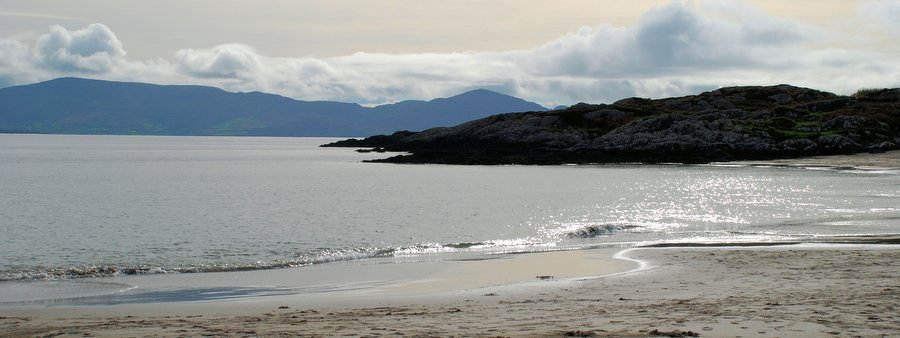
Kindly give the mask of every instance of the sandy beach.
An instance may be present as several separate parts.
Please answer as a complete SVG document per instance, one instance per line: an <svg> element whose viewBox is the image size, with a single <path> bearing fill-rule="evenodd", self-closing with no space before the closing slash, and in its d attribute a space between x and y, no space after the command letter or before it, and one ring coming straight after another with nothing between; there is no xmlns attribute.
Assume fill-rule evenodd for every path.
<svg viewBox="0 0 900 338"><path fill-rule="evenodd" d="M831 244L754 247L666 248L630 249L616 253L610 276L591 278L545 278L494 286L452 290L436 284L429 290L410 288L403 292L357 300L336 296L333 303L308 303L292 297L253 297L249 300L105 306L76 306L25 310L5 308L0 313L3 336L260 336L503 336L531 337L550 336L645 336L691 334L703 336L791 337L853 336L876 337L900 335L900 287L899 248L892 245L842 245ZM458 263L442 266L436 273L470 273L489 266L460 267ZM548 258L560 259L555 265L564 265L569 254L538 253L516 264ZM609 250L597 251L609 255Z"/></svg>

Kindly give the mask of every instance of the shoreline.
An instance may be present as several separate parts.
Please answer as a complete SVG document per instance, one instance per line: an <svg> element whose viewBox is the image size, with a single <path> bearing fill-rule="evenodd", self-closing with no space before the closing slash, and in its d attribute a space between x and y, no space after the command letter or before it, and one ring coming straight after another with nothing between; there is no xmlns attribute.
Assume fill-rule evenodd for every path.
<svg viewBox="0 0 900 338"><path fill-rule="evenodd" d="M604 276L560 278L456 290L425 290L412 297L363 297L358 293L343 302L325 299L325 303L287 303L284 297L257 297L250 300L201 302L186 307L156 304L153 311L117 306L79 306L19 311L0 307L0 325L8 329L2 336L44 335L83 336L203 335L318 336L352 335L357 336L405 335L516 336L527 337L573 335L622 336L650 336L655 333L697 333L701 336L873 336L900 334L900 316L895 314L900 305L900 270L896 266L896 257L900 257L900 247L895 245L855 244L802 244L777 246L632 248L605 253L603 261L628 259L627 269L612 270ZM533 254L522 261L539 258L562 267L570 255ZM499 258L489 269L517 265Z"/></svg>
<svg viewBox="0 0 900 338"><path fill-rule="evenodd" d="M777 166L779 167L800 168L810 169L815 168L849 169L868 170L896 170L900 169L900 150L894 150L878 153L861 153L837 155L809 156L768 160L750 161L715 162L712 164L723 165Z"/></svg>
<svg viewBox="0 0 900 338"><path fill-rule="evenodd" d="M490 288L526 288L590 277L631 271L638 265L631 261L612 258L621 249L613 248L502 254L487 259L398 262L387 259L352 261L295 268L233 272L110 277L90 278L49 283L74 286L53 300L54 293L44 289L33 299L21 299L0 304L0 316L20 311L35 316L59 316L74 311L82 314L111 315L126 313L133 315L162 315L176 313L187 315L197 311L236 315L250 314L268 309L272 302L295 308L378 306L398 301L430 303L437 301L451 301L467 294ZM18 283L25 286L47 284L39 281ZM75 291L83 294L64 294ZM91 291L108 286L96 292Z"/></svg>

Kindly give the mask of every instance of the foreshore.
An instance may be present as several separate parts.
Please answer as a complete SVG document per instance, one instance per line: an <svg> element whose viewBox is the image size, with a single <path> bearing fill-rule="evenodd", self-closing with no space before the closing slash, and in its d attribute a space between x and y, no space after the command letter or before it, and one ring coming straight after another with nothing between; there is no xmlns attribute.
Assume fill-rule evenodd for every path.
<svg viewBox="0 0 900 338"><path fill-rule="evenodd" d="M900 288L895 281L900 280L900 247L893 245L803 245L691 248L645 248L624 250L597 262L607 276L586 278L567 276L540 279L529 275L530 281L499 281L505 285L452 289L438 283L427 288L380 296L357 294L360 299L334 297L335 301L306 303L302 298L271 296L239 300L95 306L71 306L0 310L1 336L206 336L514 336L527 337L581 335L638 337L666 334L698 334L702 336L765 336L769 337L824 336L891 336L900 334ZM505 269L492 274L479 273L517 262L500 260L496 265L471 266L445 265L431 272L466 279L462 273L503 278ZM545 259L552 265L538 264L528 274L540 271L540 267L565 266L573 253L524 254L521 264ZM610 250L582 250L575 259L584 262L599 258L596 254L611 255ZM443 278L419 279L422 284ZM487 280L468 285L483 285Z"/></svg>

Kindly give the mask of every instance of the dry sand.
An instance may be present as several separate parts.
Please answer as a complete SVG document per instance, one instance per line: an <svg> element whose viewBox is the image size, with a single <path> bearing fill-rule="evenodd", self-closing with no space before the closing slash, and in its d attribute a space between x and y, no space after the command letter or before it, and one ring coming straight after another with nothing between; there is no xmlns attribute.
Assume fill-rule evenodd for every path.
<svg viewBox="0 0 900 338"><path fill-rule="evenodd" d="M625 250L621 256L647 262L643 270L604 277L572 281L556 279L456 292L454 297L417 298L407 303L394 299L384 304L357 307L342 305L311 308L283 307L279 297L263 298L269 309L255 313L221 315L221 308L241 304L232 302L213 302L191 315L130 315L106 316L89 315L91 308L75 307L66 315L19 315L6 311L0 321L4 336L320 336L520 336L531 337L577 335L616 336L628 337L691 331L702 336L792 337L855 336L900 336L900 247L889 245L792 245L771 247L695 248L650 248Z"/></svg>

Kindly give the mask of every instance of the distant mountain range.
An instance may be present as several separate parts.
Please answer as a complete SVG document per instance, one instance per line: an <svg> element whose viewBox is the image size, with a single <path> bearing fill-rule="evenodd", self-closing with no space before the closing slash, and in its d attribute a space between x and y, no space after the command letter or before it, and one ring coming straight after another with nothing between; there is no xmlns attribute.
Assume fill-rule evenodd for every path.
<svg viewBox="0 0 900 338"><path fill-rule="evenodd" d="M25 132L71 134L170 135L319 136L364 136L388 133L398 130L418 131L440 126L449 126L499 113L548 110L538 104L488 90L478 89L451 97L424 101L413 100L374 107L364 107L354 103L323 101L302 101L260 92L234 93L211 87L180 85L159 85L140 83L106 81L75 78L60 78L35 84L0 89L0 132L17 133Z"/></svg>

